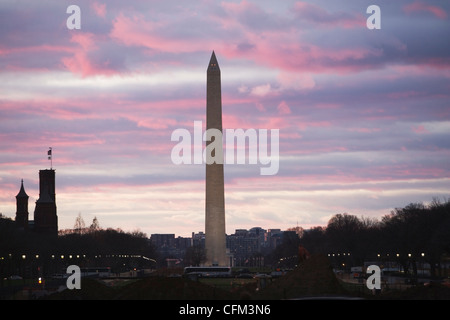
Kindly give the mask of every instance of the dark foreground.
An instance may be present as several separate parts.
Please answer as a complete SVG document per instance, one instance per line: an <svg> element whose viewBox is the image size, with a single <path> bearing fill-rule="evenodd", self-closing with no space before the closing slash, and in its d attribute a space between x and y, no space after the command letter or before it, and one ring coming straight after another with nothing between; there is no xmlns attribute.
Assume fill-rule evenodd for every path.
<svg viewBox="0 0 450 320"><path fill-rule="evenodd" d="M67 289L40 297L40 299L53 300L278 300L301 299L353 299L357 298L370 299L401 300L450 300L450 288L437 284L432 284L428 286L420 286L401 291L395 290L383 292L375 297L370 291L354 291L337 279L326 257L322 256L312 256L292 271L281 277L267 282L265 288L259 288L255 279L240 280L232 279L204 279L200 281L194 281L180 277L153 276L141 279L124 281L116 280L106 281L86 278L82 279L80 290L71 290Z"/></svg>

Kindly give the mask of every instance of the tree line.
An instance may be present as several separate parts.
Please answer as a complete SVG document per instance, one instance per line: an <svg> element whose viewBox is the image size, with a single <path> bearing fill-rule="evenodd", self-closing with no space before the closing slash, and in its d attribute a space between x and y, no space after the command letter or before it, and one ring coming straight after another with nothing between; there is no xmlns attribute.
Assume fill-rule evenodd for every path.
<svg viewBox="0 0 450 320"><path fill-rule="evenodd" d="M156 250L148 240L147 235L139 231L125 232L121 229L101 228L96 217L90 227L85 227L81 215L79 215L73 229L61 230L58 236L49 235L22 230L17 228L14 221L0 215L0 276L7 276L17 274L28 277L60 273L67 265L74 264L84 267L99 267L110 266L113 272L123 272L134 268L138 269L149 266L156 256Z"/></svg>
<svg viewBox="0 0 450 320"><path fill-rule="evenodd" d="M334 258L337 262L348 263L352 265L362 265L364 261L373 261L377 260L394 261L400 264L406 272L417 276L417 262L429 262L431 275L439 275L442 259L450 256L450 199L442 202L436 198L428 205L421 203L412 203L403 208L399 208L384 216L380 220L354 216L346 213L333 216L326 227L316 227L305 231L298 241L312 253L326 254Z"/></svg>
<svg viewBox="0 0 450 320"><path fill-rule="evenodd" d="M417 262L429 262L431 275L441 275L441 264L444 258L450 258L450 200L441 201L434 198L430 204L412 203L403 208L399 208L384 216L380 220L343 213L334 215L325 226L319 226L306 230L300 227L293 228L289 232L285 232L281 243L273 251L263 253L265 265L278 266L295 266L299 245L303 246L312 254L324 254L330 256L338 266L360 266L366 261L384 260L398 262L405 271L417 275ZM24 265L25 259L39 254L40 262L35 263L42 264L46 258L49 264L55 264L56 260L61 261L53 270L68 262L57 260L61 255L75 255L80 257L79 263L87 265L109 264L119 271L132 267L141 267L150 261L159 259L156 250L144 233L138 231L128 232L118 229L102 229L96 217L87 228L80 214L77 218L73 229L61 230L58 237L47 236L17 229L13 220L0 216L0 259L0 274L13 273ZM190 248L185 258L195 264L201 263L204 258L204 252L198 248ZM123 259L122 254L136 257Z"/></svg>
<svg viewBox="0 0 450 320"><path fill-rule="evenodd" d="M291 268L298 264L298 254L300 245L312 254L323 254L329 256L336 266L349 270L351 266L363 266L365 262L371 261L384 262L392 262L400 264L405 272L417 276L417 263L426 263L430 264L430 272L433 277L441 274L441 264L444 258L450 259L450 200L441 201L436 198L430 204L412 203L403 208L397 208L381 218L381 220L365 217L360 217L346 213L333 215L326 226L317 226L306 230L299 226L291 228L284 232L281 241L274 250L255 253L252 258L264 258L264 265L283 268ZM186 259L195 265L200 264L204 256L204 249L196 247L187 251Z"/></svg>

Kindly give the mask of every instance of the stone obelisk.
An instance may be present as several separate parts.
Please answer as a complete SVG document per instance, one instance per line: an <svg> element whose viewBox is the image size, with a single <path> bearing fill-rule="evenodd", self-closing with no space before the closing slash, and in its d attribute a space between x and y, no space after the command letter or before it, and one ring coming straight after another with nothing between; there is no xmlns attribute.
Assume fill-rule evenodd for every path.
<svg viewBox="0 0 450 320"><path fill-rule="evenodd" d="M206 266L228 266L226 250L225 216L224 199L224 182L223 159L222 140L217 144L213 155L216 160L219 154L222 158L219 160L209 164L208 157L212 157L211 154L206 153L206 187L205 210L205 232ZM222 112L221 89L221 75L219 66L214 51L213 51L207 71L207 130L212 129L216 129L222 132ZM212 143L214 141L207 141L206 144Z"/></svg>

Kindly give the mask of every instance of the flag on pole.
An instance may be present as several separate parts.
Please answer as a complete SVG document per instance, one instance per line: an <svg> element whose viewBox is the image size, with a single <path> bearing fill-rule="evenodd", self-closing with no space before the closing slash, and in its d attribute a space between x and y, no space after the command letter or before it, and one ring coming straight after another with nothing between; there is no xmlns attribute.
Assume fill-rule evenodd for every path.
<svg viewBox="0 0 450 320"><path fill-rule="evenodd" d="M52 170L52 147L49 147L49 149L47 153L48 157L48 161L49 159L51 162L51 168Z"/></svg>

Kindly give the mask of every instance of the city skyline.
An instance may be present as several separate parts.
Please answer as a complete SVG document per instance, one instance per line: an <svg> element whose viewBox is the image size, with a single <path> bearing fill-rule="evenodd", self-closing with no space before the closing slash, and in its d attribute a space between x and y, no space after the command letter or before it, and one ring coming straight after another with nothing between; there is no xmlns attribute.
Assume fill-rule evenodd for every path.
<svg viewBox="0 0 450 320"><path fill-rule="evenodd" d="M149 4L138 1L75 1L81 10L81 30L67 30L69 0L53 3L8 1L1 3L0 55L0 213L14 219L16 209L15 197L20 189L22 178L29 198L30 220L39 192L38 170L51 168L46 151L52 146L58 201L58 223L60 229L72 228L79 213L87 224L96 216L102 228L121 228L126 231L140 230L149 236L155 233L174 233L182 237L204 230L205 164L177 165L171 161L171 150L177 144L171 140L171 133L178 128L192 129L193 121L205 121L206 67L213 49L220 61L222 79L223 129L279 129L279 169L275 175L261 177L259 165L224 165L226 221L227 235L236 229L301 227L325 226L333 215L342 213L379 219L397 207L403 207L412 202L431 202L434 197L450 197L450 110L449 106L450 48L448 37L450 4L439 1L342 1L336 4L325 1L202 1L186 5L173 1ZM366 25L368 7L373 4L381 7L381 30L369 30Z"/></svg>

